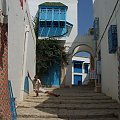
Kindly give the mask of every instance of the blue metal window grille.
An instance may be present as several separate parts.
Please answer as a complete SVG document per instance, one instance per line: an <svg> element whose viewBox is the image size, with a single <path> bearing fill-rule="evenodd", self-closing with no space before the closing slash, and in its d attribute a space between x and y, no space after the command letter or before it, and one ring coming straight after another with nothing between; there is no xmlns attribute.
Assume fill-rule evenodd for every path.
<svg viewBox="0 0 120 120"><path fill-rule="evenodd" d="M60 28L65 28L65 22L64 21L60 21Z"/></svg>
<svg viewBox="0 0 120 120"><path fill-rule="evenodd" d="M98 40L99 38L99 18L97 16L94 20L94 26L93 24L94 30L94 40Z"/></svg>
<svg viewBox="0 0 120 120"><path fill-rule="evenodd" d="M74 65L74 72L77 73L82 73L82 63L80 62L75 62Z"/></svg>
<svg viewBox="0 0 120 120"><path fill-rule="evenodd" d="M40 21L40 27L46 27L46 22L44 21Z"/></svg>
<svg viewBox="0 0 120 120"><path fill-rule="evenodd" d="M46 21L47 27L52 27L52 21Z"/></svg>
<svg viewBox="0 0 120 120"><path fill-rule="evenodd" d="M53 21L53 27L59 27L59 22L57 21Z"/></svg>
<svg viewBox="0 0 120 120"><path fill-rule="evenodd" d="M15 96L14 98L12 88L11 81L8 80L9 93L10 101L10 106L11 116L11 120L17 120L17 114L16 109Z"/></svg>
<svg viewBox="0 0 120 120"><path fill-rule="evenodd" d="M111 54L116 52L118 46L117 33L117 26L116 25L112 25L109 27L108 34L108 45L109 53Z"/></svg>

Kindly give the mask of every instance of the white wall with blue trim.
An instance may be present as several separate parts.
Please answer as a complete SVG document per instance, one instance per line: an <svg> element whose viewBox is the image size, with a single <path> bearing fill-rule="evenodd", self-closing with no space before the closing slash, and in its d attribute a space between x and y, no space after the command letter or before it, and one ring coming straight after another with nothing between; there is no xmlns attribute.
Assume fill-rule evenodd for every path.
<svg viewBox="0 0 120 120"><path fill-rule="evenodd" d="M31 90L32 92L32 83L28 80L27 75L27 71L29 71L33 77L35 75L36 63L36 40L34 32L33 25L31 19L27 2L28 1L24 2L24 6L23 10L22 7L20 5L20 1L18 0L14 1L8 1L9 8L8 11L8 78L11 82L13 93L13 94L17 101L22 100Z"/></svg>
<svg viewBox="0 0 120 120"><path fill-rule="evenodd" d="M99 73L101 77L101 84L102 92L110 96L114 99L118 100L118 93L120 93L119 88L118 88L120 85L119 86L118 69L118 55L117 51L119 46L120 48L120 21L120 8L119 10L120 5L120 1L116 0L95 0L94 5L94 19L97 18L99 18L99 36L97 40L97 46L98 44L97 51L97 56L99 56L100 57L95 58L100 61L101 64L100 69L101 73ZM115 32L118 32L114 34L114 37L111 33L111 26L116 26L117 31ZM118 41L117 42L117 46L116 43L116 37ZM102 10L101 8L102 6ZM100 55L99 54L100 52Z"/></svg>

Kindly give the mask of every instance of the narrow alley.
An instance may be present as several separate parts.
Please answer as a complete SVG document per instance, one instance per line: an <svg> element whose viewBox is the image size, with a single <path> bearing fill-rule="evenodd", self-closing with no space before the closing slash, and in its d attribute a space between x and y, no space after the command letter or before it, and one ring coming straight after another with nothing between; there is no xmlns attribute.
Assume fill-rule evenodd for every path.
<svg viewBox="0 0 120 120"><path fill-rule="evenodd" d="M60 94L60 97L52 97L42 93L39 94L39 97L35 97L35 93L31 93L24 101L24 102L18 104L17 111L17 116L18 116L17 120L48 120L46 119L53 120L119 120L120 109L120 105L114 100L104 94L100 93L95 93L93 89L93 88L85 86L83 87L81 87L77 86L79 87L65 88L47 88L47 90Z"/></svg>

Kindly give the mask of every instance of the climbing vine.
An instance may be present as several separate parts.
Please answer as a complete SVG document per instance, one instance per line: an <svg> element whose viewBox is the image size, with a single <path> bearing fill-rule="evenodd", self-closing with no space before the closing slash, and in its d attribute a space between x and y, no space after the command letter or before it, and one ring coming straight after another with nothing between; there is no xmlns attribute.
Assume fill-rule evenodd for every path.
<svg viewBox="0 0 120 120"><path fill-rule="evenodd" d="M63 63L67 64L68 62L68 56L66 52L65 53L65 49L61 44L60 46L60 41L56 39L54 38L56 37L51 37L53 38L37 39L36 43L36 70L37 74L41 76L46 72L50 69L49 68L55 64L57 64L61 65ZM38 17L37 16L34 21L34 29L36 37L37 38L38 38L39 21Z"/></svg>
<svg viewBox="0 0 120 120"><path fill-rule="evenodd" d="M50 38L46 39L42 39L38 40L40 39L37 40L36 51L36 68L37 74L41 75L42 74L48 71L49 68L55 64L59 64L66 63L66 64L68 63L68 59L67 55L65 51L65 48L60 45L59 41L53 38Z"/></svg>

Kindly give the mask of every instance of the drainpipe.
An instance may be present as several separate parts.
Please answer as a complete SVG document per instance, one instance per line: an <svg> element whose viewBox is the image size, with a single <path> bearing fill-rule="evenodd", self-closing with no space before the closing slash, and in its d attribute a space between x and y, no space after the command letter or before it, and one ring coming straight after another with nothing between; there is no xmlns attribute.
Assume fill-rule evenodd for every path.
<svg viewBox="0 0 120 120"><path fill-rule="evenodd" d="M27 55L28 41L29 27L29 25L26 25L25 28L25 35L24 48L23 59L23 63L22 76L21 90L20 95L20 101L22 101L24 97L24 82L26 73L26 69Z"/></svg>

